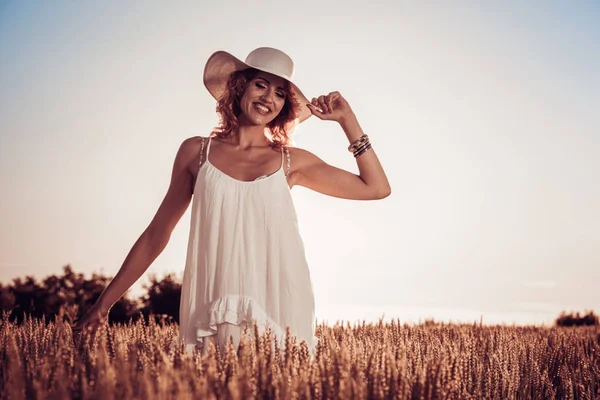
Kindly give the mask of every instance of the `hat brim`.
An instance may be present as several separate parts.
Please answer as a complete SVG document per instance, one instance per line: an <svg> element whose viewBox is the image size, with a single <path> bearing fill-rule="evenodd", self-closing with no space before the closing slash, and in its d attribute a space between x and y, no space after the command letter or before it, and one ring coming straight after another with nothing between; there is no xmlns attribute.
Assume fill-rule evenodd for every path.
<svg viewBox="0 0 600 400"><path fill-rule="evenodd" d="M232 72L253 68L281 77L290 83L290 89L294 94L297 100L300 104L300 109L298 113L298 124L309 118L313 114L306 105L309 101L299 88L291 81L277 72L249 65L229 53L222 51L217 51L211 55L206 63L204 71L203 80L206 87L213 97L218 100L224 94L227 89L227 82L229 77Z"/></svg>

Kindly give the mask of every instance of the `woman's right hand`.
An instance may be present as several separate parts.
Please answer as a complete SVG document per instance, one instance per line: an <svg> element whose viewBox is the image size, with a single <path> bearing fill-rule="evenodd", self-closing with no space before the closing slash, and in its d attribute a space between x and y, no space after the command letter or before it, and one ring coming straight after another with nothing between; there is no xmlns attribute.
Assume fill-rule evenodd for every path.
<svg viewBox="0 0 600 400"><path fill-rule="evenodd" d="M84 332L90 332L95 333L101 326L107 322L109 310L107 310L96 303L79 319L71 326L73 339L79 341L79 340Z"/></svg>

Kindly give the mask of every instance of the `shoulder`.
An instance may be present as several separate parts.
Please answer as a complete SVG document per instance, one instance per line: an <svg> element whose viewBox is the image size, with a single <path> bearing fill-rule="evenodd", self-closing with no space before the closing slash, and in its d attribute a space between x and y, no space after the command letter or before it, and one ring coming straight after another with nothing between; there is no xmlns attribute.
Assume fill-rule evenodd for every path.
<svg viewBox="0 0 600 400"><path fill-rule="evenodd" d="M183 165L187 165L189 168L194 169L194 165L198 163L200 158L200 153L202 149L202 143L204 140L204 149L203 153L206 154L206 149L207 141L208 137L200 136L195 136L184 139L179 146L176 157L176 162Z"/></svg>
<svg viewBox="0 0 600 400"><path fill-rule="evenodd" d="M300 182L307 180L306 177L314 171L319 171L319 168L328 166L323 160L313 153L305 149L297 147L287 147L290 155L290 172L289 174L292 185L297 185L306 186ZM316 173L320 175L320 172Z"/></svg>
<svg viewBox="0 0 600 400"><path fill-rule="evenodd" d="M185 138L181 144L181 147L187 149L192 149L196 148L197 149L201 147L202 142L203 140L205 145L207 144L208 136L192 136L194 137Z"/></svg>
<svg viewBox="0 0 600 400"><path fill-rule="evenodd" d="M291 157L296 157L297 161L310 159L316 157L318 157L308 150L297 147L288 146L286 147L289 152Z"/></svg>
<svg viewBox="0 0 600 400"><path fill-rule="evenodd" d="M200 148L201 140L199 136L190 137L183 140L180 144L177 153L177 158L184 158L189 159L194 153L194 151Z"/></svg>
<svg viewBox="0 0 600 400"><path fill-rule="evenodd" d="M185 139L180 145L180 151L187 153L191 153L197 156L204 145L204 152L206 151L206 147L208 143L209 136L194 136Z"/></svg>
<svg viewBox="0 0 600 400"><path fill-rule="evenodd" d="M297 147L287 147L287 148L289 151L291 162L291 171L296 172L300 171L310 166L324 161L308 150Z"/></svg>

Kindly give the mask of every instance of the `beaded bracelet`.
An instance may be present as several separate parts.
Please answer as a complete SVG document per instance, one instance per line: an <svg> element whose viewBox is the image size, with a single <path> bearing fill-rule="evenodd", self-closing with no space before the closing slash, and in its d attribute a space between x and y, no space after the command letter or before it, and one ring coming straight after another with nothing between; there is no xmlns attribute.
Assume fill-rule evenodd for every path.
<svg viewBox="0 0 600 400"><path fill-rule="evenodd" d="M369 138L367 134L362 134L364 135L357 139L348 146L348 150L349 152L353 152L354 151L364 143L368 141Z"/></svg>
<svg viewBox="0 0 600 400"><path fill-rule="evenodd" d="M349 151L352 152L356 151L359 148L370 141L368 137L363 137L365 138L362 138L358 141L354 142L349 148Z"/></svg>

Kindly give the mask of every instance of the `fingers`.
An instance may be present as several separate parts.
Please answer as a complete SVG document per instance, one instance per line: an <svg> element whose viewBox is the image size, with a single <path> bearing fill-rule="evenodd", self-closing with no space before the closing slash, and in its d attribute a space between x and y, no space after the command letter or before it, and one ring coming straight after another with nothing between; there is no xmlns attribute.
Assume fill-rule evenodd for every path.
<svg viewBox="0 0 600 400"><path fill-rule="evenodd" d="M81 331L82 327L82 323L81 325L80 320L76 320L71 326L71 330L74 332L78 331L77 332Z"/></svg>
<svg viewBox="0 0 600 400"><path fill-rule="evenodd" d="M326 96L321 95L321 96L318 97L318 102L319 106L323 111L324 113L328 113L330 112L328 106L327 108L326 100Z"/></svg>
<svg viewBox="0 0 600 400"><path fill-rule="evenodd" d="M333 92L329 94L329 95L325 97L325 101L327 108L329 111L329 113L333 112L333 102L337 99L337 95L336 97L335 92Z"/></svg>
<svg viewBox="0 0 600 400"><path fill-rule="evenodd" d="M307 106L313 115L317 116L318 118L322 118L323 114L315 105L311 103L306 103Z"/></svg>
<svg viewBox="0 0 600 400"><path fill-rule="evenodd" d="M330 111L327 107L325 99L325 96L321 96L318 98L313 98L311 102L312 103L307 104L308 107L312 114L322 119L324 119L325 115L329 113Z"/></svg>
<svg viewBox="0 0 600 400"><path fill-rule="evenodd" d="M332 114L336 111L339 104L338 100L341 96L339 92L335 91L326 95L322 95L317 98L312 98L311 103L307 103L307 105L312 114L322 119L329 119L334 118L327 115Z"/></svg>
<svg viewBox="0 0 600 400"><path fill-rule="evenodd" d="M331 97L327 96L326 98L325 96L325 106L327 107L328 113L331 113L333 110L332 100Z"/></svg>
<svg viewBox="0 0 600 400"><path fill-rule="evenodd" d="M77 347L84 343L94 343L98 334L99 330L103 327L102 321L94 320L96 321L91 321L87 320L89 321L78 322L71 327L73 344Z"/></svg>
<svg viewBox="0 0 600 400"><path fill-rule="evenodd" d="M87 325L76 325L71 327L72 333L74 336L77 335L82 335L84 331L85 330L89 330L89 326Z"/></svg>
<svg viewBox="0 0 600 400"><path fill-rule="evenodd" d="M89 331L96 328L103 321L99 316L95 316L91 317L89 315L85 315L77 320L71 327L73 333L81 334L84 330Z"/></svg>
<svg viewBox="0 0 600 400"><path fill-rule="evenodd" d="M317 98L313 98L311 102L311 105L315 106L313 108L317 110L318 112L323 113L324 111L322 107L319 103Z"/></svg>
<svg viewBox="0 0 600 400"><path fill-rule="evenodd" d="M318 118L322 119L324 114L322 109L320 107L318 102L316 98L313 98L311 102L312 103L307 103L307 106L313 115L317 116Z"/></svg>
<svg viewBox="0 0 600 400"><path fill-rule="evenodd" d="M317 107L321 109L323 113L332 113L334 110L334 105L336 100L340 98L341 95L337 91L333 91L327 95L322 95L317 98L312 98L312 104Z"/></svg>

